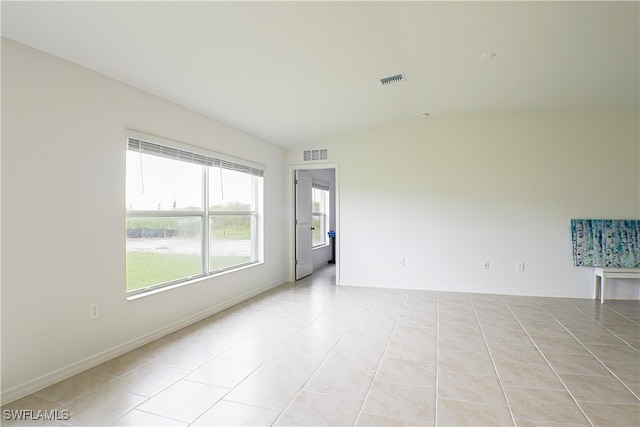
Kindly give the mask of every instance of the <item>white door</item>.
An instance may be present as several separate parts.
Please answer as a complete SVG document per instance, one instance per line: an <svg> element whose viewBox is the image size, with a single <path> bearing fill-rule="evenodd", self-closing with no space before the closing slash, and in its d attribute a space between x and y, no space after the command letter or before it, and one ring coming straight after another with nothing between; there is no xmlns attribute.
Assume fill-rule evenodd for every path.
<svg viewBox="0 0 640 427"><path fill-rule="evenodd" d="M312 179L308 172L302 171L296 171L295 182L295 239L296 247L295 254L296 258L295 263L295 276L296 280L300 279L311 274L313 270L312 247Z"/></svg>

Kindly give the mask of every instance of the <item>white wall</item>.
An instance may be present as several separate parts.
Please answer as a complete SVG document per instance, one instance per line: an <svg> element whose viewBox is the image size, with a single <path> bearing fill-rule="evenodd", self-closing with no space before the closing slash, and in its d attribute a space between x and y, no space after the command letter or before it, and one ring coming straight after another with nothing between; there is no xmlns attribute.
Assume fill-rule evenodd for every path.
<svg viewBox="0 0 640 427"><path fill-rule="evenodd" d="M284 281L286 274L286 187L285 153L283 149L159 98L88 70L16 43L2 39L2 391L5 401L49 382L150 337L162 330ZM132 129L265 164L265 263L261 265L131 301L125 299L125 129ZM88 304L96 301L101 303L101 319L88 320Z"/></svg>
<svg viewBox="0 0 640 427"><path fill-rule="evenodd" d="M288 151L288 163L296 163L305 147L329 148L329 161L338 163L340 168L340 203L339 248L340 285L352 285L546 296L593 297L594 291L591 269L573 267L570 234L570 218L640 218L640 146L638 112L619 112L515 114L423 119L418 118L343 137L319 141ZM627 284L627 296L638 297L638 285L632 282ZM525 271L515 272L516 261L525 261ZM490 261L490 270L481 269L484 260ZM405 266L399 264L404 256Z"/></svg>

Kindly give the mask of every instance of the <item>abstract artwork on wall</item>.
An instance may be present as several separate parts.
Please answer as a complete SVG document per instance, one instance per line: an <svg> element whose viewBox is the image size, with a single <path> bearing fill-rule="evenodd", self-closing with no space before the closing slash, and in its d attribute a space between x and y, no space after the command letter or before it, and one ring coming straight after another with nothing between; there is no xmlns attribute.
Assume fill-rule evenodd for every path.
<svg viewBox="0 0 640 427"><path fill-rule="evenodd" d="M640 220L614 220L592 219L571 219L571 225L574 266L620 268L640 268Z"/></svg>

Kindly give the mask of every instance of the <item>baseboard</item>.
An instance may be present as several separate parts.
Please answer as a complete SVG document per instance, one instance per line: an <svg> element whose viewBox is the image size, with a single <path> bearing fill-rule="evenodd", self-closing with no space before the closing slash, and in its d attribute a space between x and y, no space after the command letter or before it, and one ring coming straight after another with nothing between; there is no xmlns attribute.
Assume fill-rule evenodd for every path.
<svg viewBox="0 0 640 427"><path fill-rule="evenodd" d="M337 284L341 286L360 287L365 287L379 289L406 290L414 290L436 292L467 293L472 294L486 294L506 296L521 296L538 297L561 298L592 299L593 297L589 290L581 290L577 292L559 292L535 293L530 290L524 290L517 288L488 288L482 289L467 287L452 289L445 286L437 285L433 285L428 286L423 283L410 283L370 282L347 280L342 280Z"/></svg>
<svg viewBox="0 0 640 427"><path fill-rule="evenodd" d="M199 321L285 283L286 279L282 278L248 293L236 297L226 302L202 311L143 335L58 369L13 387L7 390L3 390L0 397L0 402L4 405L28 395L87 370L169 334Z"/></svg>

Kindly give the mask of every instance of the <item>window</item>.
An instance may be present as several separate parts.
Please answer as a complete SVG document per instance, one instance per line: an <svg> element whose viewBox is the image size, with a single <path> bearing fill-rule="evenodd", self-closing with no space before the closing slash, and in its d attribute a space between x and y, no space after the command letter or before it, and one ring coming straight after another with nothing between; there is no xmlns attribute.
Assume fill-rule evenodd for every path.
<svg viewBox="0 0 640 427"><path fill-rule="evenodd" d="M223 159L216 155L207 155L191 151L188 147L177 148L177 143L168 146L129 137L127 154L126 197L127 218L126 261L126 291L135 294L260 262L262 181L263 169L246 162L240 163Z"/></svg>
<svg viewBox="0 0 640 427"><path fill-rule="evenodd" d="M313 247L318 247L328 245L329 214L329 186L313 180L312 187L312 227Z"/></svg>

